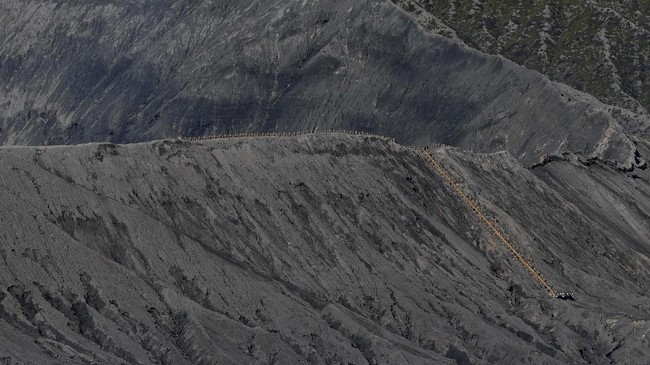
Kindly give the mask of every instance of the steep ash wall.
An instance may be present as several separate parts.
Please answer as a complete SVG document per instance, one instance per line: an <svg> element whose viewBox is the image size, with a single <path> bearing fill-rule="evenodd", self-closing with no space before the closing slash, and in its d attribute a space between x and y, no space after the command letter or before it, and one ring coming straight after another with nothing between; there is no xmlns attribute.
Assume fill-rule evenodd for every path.
<svg viewBox="0 0 650 365"><path fill-rule="evenodd" d="M440 147L432 152L468 190L559 290L574 290L577 302L550 300L494 240L416 152L381 138L338 134L277 138L247 138L193 142L172 140L130 145L96 144L50 147L5 147L0 150L0 211L12 213L0 215L0 354L14 361L38 363L214 363L370 364L491 363L641 363L648 358L649 307L647 242L633 240L648 236L648 227L636 220L648 216L648 206L639 203L637 213L625 216L639 231L634 235L606 228L583 204L583 195L573 194L570 201L536 176L555 175L555 165L579 175L582 168L593 171L602 183L638 184L638 198L648 199L648 176L628 177L619 171L569 162L551 163L528 172L507 154L471 155Z"/></svg>
<svg viewBox="0 0 650 365"><path fill-rule="evenodd" d="M626 137L609 107L590 97L499 57L487 56L441 36L428 34L410 17L387 0L282 1L204 1L166 0L157 2L20 0L1 0L0 9L0 139L4 145L72 144L91 141L134 142L173 137L256 131L300 131L331 129L362 130L397 138L398 142L413 145L444 143L482 152L506 150L527 164L535 163L542 154L570 151L612 159L629 166L633 161L634 146Z"/></svg>

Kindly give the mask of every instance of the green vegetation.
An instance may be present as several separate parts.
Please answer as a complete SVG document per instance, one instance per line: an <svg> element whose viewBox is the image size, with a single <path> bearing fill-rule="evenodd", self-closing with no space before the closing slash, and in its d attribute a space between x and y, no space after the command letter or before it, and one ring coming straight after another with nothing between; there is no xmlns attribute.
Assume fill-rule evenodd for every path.
<svg viewBox="0 0 650 365"><path fill-rule="evenodd" d="M594 95L607 103L629 109L647 115L650 107L650 0L602 0L594 1L572 0L539 0L535 1L513 0L392 0L408 11L415 13L425 11L444 22L454 33L434 21L422 21L422 26L451 38L455 35L469 45L488 53L499 54L529 68L537 70L557 81L563 82Z"/></svg>

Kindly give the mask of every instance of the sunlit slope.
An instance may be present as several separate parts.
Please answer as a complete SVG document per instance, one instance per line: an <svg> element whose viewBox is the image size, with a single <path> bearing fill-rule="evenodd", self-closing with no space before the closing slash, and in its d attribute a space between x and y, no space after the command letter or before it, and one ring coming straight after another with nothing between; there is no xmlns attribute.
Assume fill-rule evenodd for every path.
<svg viewBox="0 0 650 365"><path fill-rule="evenodd" d="M172 140L126 146L103 144L57 147L13 147L0 149L1 218L0 309L0 353L19 361L75 363L94 361L102 363L339 363L375 364L486 363L592 363L607 359L625 364L647 360L648 299L647 241L633 241L649 234L642 221L629 221L639 230L635 237L604 226L581 204L590 204L589 192L563 197L538 178L542 171L554 174L556 161L529 172L508 154L468 155L449 148L432 148L431 153L467 191L558 290L575 291L576 302L551 299L482 225L419 153L381 138L338 134L276 138L263 137L191 142ZM637 184L639 197L648 201L648 175L639 169L636 179L612 168L561 161L563 171L593 170L606 186L609 180ZM648 205L640 202L629 220L647 217Z"/></svg>

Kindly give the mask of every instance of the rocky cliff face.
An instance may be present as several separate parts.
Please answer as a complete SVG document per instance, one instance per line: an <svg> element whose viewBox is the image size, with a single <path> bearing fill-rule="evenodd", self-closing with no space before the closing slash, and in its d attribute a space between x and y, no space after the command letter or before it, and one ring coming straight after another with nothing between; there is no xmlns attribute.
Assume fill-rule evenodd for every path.
<svg viewBox="0 0 650 365"><path fill-rule="evenodd" d="M93 141L134 142L183 135L192 136L250 131L301 131L330 128L368 131L397 138L398 142L414 145L444 143L484 152L507 150L526 164L535 163L542 154L571 151L632 164L635 149L619 126L624 119L590 96L547 80L544 76L499 57L487 56L441 36L429 34L389 1L307 1L287 0L266 2L165 0L161 2L61 1L4 1L0 1L0 141L4 144L69 144Z"/></svg>
<svg viewBox="0 0 650 365"><path fill-rule="evenodd" d="M649 240L650 188L647 171L623 172L603 162L566 154L527 171L509 154L476 155L439 147L431 152L470 193L558 290L574 290L578 301L568 302L548 298L416 152L379 137L316 135L291 138L247 138L194 142L171 140L131 145L95 144L55 147L7 147L0 149L0 185L2 192L0 226L2 240L0 274L0 352L6 361L30 363L305 364L344 364L642 363L649 358ZM604 215L601 207L613 201L617 213Z"/></svg>
<svg viewBox="0 0 650 365"><path fill-rule="evenodd" d="M555 79L596 96L607 103L628 109L647 116L650 105L650 71L647 66L650 62L650 2L637 0L575 1L542 1L424 0L393 0L398 4L417 17L425 27L445 36L461 41L485 52L502 55L522 65L539 71Z"/></svg>

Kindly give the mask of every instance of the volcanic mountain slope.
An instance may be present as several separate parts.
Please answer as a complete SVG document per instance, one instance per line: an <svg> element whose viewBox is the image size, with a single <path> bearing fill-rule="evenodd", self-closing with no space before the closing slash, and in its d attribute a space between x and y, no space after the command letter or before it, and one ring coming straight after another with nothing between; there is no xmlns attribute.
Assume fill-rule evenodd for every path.
<svg viewBox="0 0 650 365"><path fill-rule="evenodd" d="M425 27L456 40L461 40L470 45L485 52L503 55L509 59L550 76L554 80L560 81L596 96L603 101L647 115L650 108L650 17L650 2L637 0L565 1L499 1L465 0L392 0L406 10L414 14Z"/></svg>
<svg viewBox="0 0 650 365"><path fill-rule="evenodd" d="M70 144L93 141L125 142L250 131L302 131L330 129L362 130L397 138L398 142L413 145L443 143L483 152L493 152L505 149L528 165L537 162L541 155L570 151L612 159L629 166L635 150L618 124L632 124L635 130L649 127L647 120L613 114L606 104L499 57L485 55L441 36L427 33L417 22L388 0L277 0L273 1L231 0L108 1L0 0L0 144Z"/></svg>
<svg viewBox="0 0 650 365"><path fill-rule="evenodd" d="M649 360L650 308L648 258L650 184L647 170L625 172L600 161L567 154L527 171L508 153L485 155L463 153L444 146L430 151L452 174L558 290L575 291L577 301L550 299L485 229L417 152L380 137L318 134L286 138L238 138L192 142L175 140L129 145L97 144L50 147L5 147L0 150L0 212L0 236L2 240L0 274L0 353L7 362L37 363L296 364L350 364L619 363L640 364ZM620 200L611 230L597 208L606 199ZM583 187L578 193L562 185L564 177Z"/></svg>

